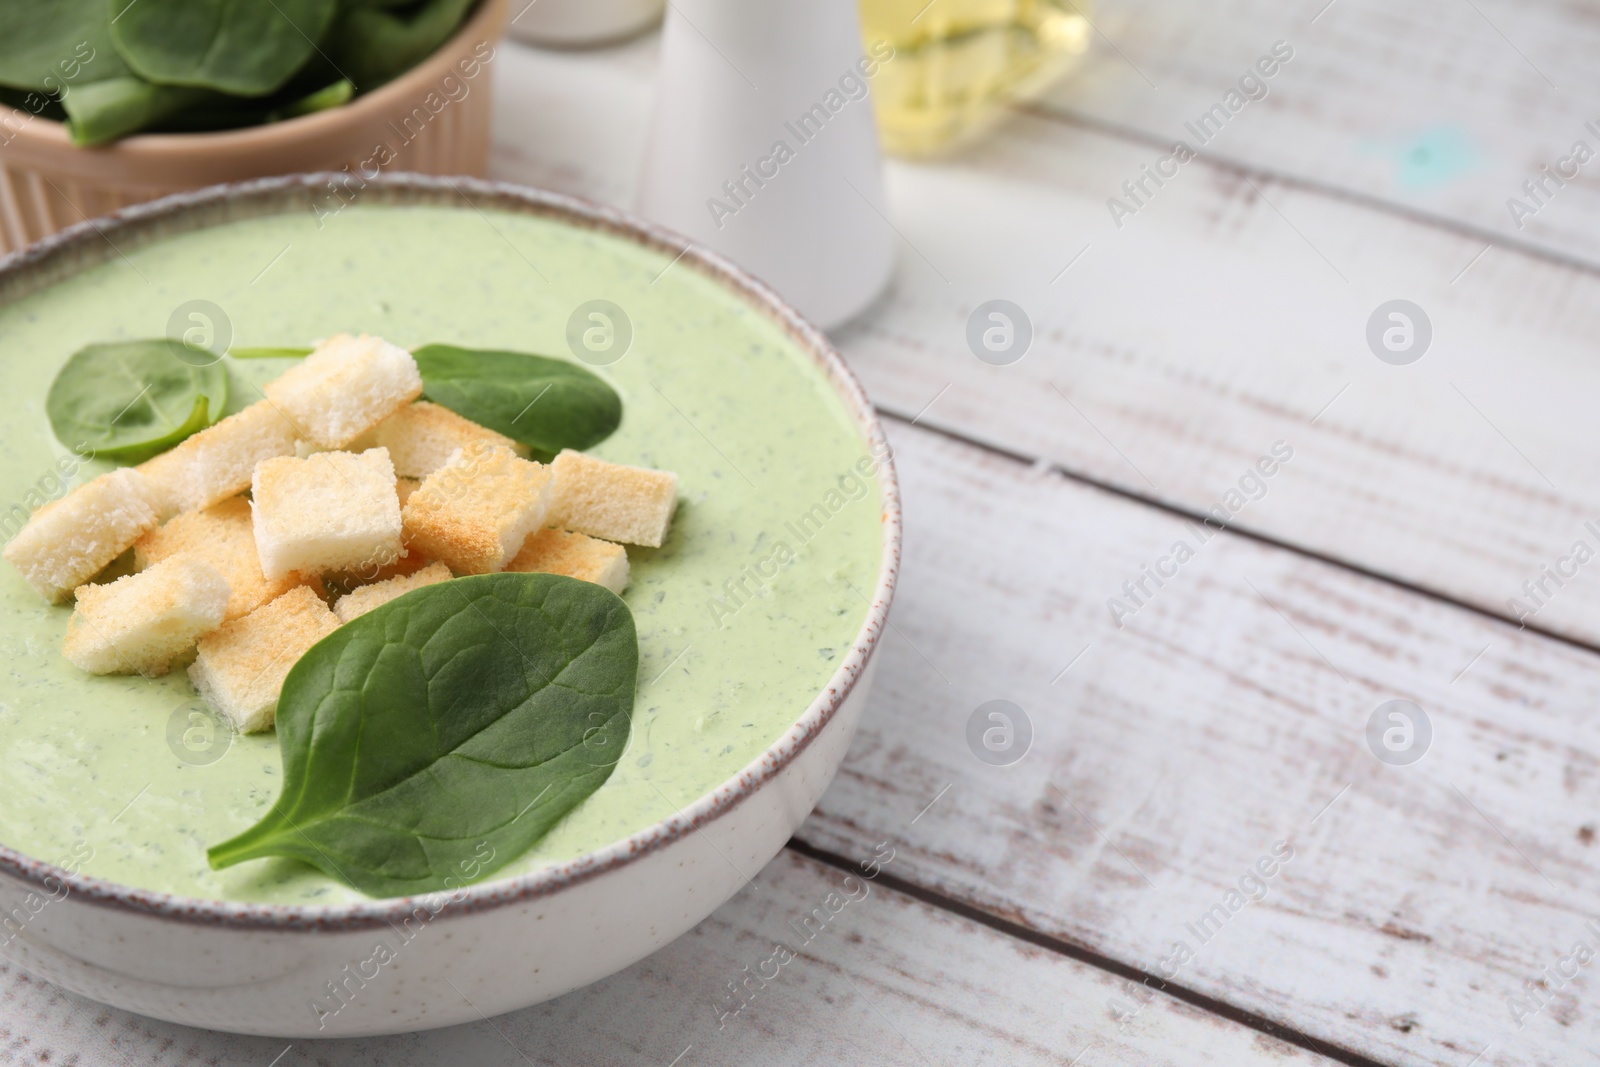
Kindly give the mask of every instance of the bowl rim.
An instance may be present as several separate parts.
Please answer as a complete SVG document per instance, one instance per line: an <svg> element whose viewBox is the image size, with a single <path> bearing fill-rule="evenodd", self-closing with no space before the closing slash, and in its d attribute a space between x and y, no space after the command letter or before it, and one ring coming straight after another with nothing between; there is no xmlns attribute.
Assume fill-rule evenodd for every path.
<svg viewBox="0 0 1600 1067"><path fill-rule="evenodd" d="M336 932L369 929L405 919L428 902L449 904L436 918L469 914L548 896L639 860L725 816L790 765L831 721L860 678L885 627L898 573L902 533L900 498L892 454L880 422L858 379L825 335L761 281L723 257L660 225L579 197L500 181L403 173L377 176L366 183L380 192L373 202L389 204L459 204L481 213L483 207L539 216L615 236L673 259L671 263L697 270L787 334L824 374L877 463L881 536L881 563L866 615L847 655L805 711L761 753L737 773L670 816L597 850L518 876L473 884L454 891L324 905L255 903L180 896L74 873L0 843L0 872L96 906L184 923L256 930ZM349 179L343 172L313 172L216 185L128 207L75 225L0 258L0 306L118 256L139 244L244 218L283 213L332 182ZM241 207L267 208L245 216L233 210Z"/></svg>
<svg viewBox="0 0 1600 1067"><path fill-rule="evenodd" d="M258 125L189 132L136 133L101 145L74 145L64 122L8 105L0 105L0 130L9 130L12 141L22 141L25 148L38 151L92 153L99 163L127 166L186 157L192 154L248 148L259 142L278 144L306 140L353 125L386 111L398 101L414 99L418 90L438 79L441 70L453 69L461 44L475 34L492 47L503 37L509 0L481 0L447 39L411 67L377 87L335 107ZM16 116L24 117L12 128L9 124Z"/></svg>

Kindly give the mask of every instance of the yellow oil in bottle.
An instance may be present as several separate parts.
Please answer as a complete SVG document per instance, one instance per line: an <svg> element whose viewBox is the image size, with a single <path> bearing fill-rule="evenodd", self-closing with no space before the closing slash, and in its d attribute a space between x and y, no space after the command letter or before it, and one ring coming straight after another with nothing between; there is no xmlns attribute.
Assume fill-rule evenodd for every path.
<svg viewBox="0 0 1600 1067"><path fill-rule="evenodd" d="M1004 114L1008 104L1031 98L1075 66L1088 47L1091 32L1089 0L900 0L859 0L863 33L869 53L875 43L885 41L894 47L893 59L880 65L871 86L884 151L901 156L924 156L964 144L983 132Z"/></svg>

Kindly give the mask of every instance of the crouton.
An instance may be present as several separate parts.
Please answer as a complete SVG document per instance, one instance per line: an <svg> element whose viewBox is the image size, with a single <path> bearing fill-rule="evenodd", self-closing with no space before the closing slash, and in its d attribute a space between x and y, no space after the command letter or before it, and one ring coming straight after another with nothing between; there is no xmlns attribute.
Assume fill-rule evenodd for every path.
<svg viewBox="0 0 1600 1067"><path fill-rule="evenodd" d="M561 452L551 464L556 485L547 524L607 540L652 547L662 545L676 502L677 475L673 473L609 463L569 449Z"/></svg>
<svg viewBox="0 0 1600 1067"><path fill-rule="evenodd" d="M400 557L387 564L367 563L358 569L328 574L326 578L331 586L345 592L351 591L361 586L416 573L436 561L406 544L403 533L402 538L403 553ZM397 478L396 485L398 503L402 509L412 493L419 487L420 482L414 479Z"/></svg>
<svg viewBox="0 0 1600 1067"><path fill-rule="evenodd" d="M64 656L80 669L95 674L140 674L148 677L165 674L172 659L192 649L198 638L220 626L230 594L227 580L211 565L185 554L177 554L144 571L101 585L85 585L78 590L76 608L68 623L63 648Z"/></svg>
<svg viewBox="0 0 1600 1067"><path fill-rule="evenodd" d="M539 572L559 574L598 584L620 595L629 581L629 565L625 549L620 545L590 537L584 534L548 528L537 531L527 539L519 553L505 569L511 572Z"/></svg>
<svg viewBox="0 0 1600 1067"><path fill-rule="evenodd" d="M268 401L262 400L194 435L137 467L151 481L160 497L163 520L180 512L202 509L244 491L249 485L255 466L264 459L295 454L298 434L294 423Z"/></svg>
<svg viewBox="0 0 1600 1067"><path fill-rule="evenodd" d="M339 334L323 342L303 361L266 386L264 392L302 431L303 436L324 449L341 449L421 394L422 384L418 368L410 353L375 336Z"/></svg>
<svg viewBox="0 0 1600 1067"><path fill-rule="evenodd" d="M421 587L450 580L452 575L448 567L441 563L434 562L410 575L405 575L359 587L338 599L334 605L334 611L342 623L346 623L408 592Z"/></svg>
<svg viewBox="0 0 1600 1067"><path fill-rule="evenodd" d="M417 401L398 410L361 437L354 447L388 447L397 474L403 477L422 479L445 464L455 450L473 442L481 442L508 448L520 456L527 456L527 447L496 432L471 421L442 406L426 401Z"/></svg>
<svg viewBox="0 0 1600 1067"><path fill-rule="evenodd" d="M2 554L40 594L53 603L67 599L73 590L96 575L159 522L160 501L146 477L135 469L125 468L106 473L71 491L66 497L38 509L5 547Z"/></svg>
<svg viewBox="0 0 1600 1067"><path fill-rule="evenodd" d="M198 641L198 655L188 672L201 697L243 734L269 729L274 723L278 698L288 672L304 653L339 626L338 619L310 588L301 585L245 616L224 624Z"/></svg>
<svg viewBox="0 0 1600 1067"><path fill-rule="evenodd" d="M358 569L391 563L401 556L401 516L392 466L386 451L380 448L361 453L321 452L304 459L281 457L265 461L257 467L252 483L254 537L263 575L269 580L278 580L297 570L320 575L324 571Z"/></svg>
<svg viewBox="0 0 1600 1067"><path fill-rule="evenodd" d="M181 552L210 564L228 581L231 591L223 622L238 618L300 584L319 585L317 577L296 572L269 581L262 572L254 538L251 506L244 497L235 497L201 510L184 512L141 538L134 544L134 565L141 571Z"/></svg>
<svg viewBox="0 0 1600 1067"><path fill-rule="evenodd" d="M456 451L445 465L428 476L410 497L403 512L405 537L409 551L419 551L429 558L442 561L459 574L479 574L500 571L544 519L551 491L551 471L547 466L519 458L508 448L476 442Z"/></svg>

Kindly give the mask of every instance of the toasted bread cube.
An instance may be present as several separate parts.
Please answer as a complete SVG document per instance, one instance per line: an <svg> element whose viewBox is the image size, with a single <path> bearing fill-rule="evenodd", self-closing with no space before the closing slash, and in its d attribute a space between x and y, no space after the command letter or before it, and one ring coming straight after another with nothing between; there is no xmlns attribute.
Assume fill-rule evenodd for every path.
<svg viewBox="0 0 1600 1067"><path fill-rule="evenodd" d="M620 545L572 532L547 527L536 532L528 538L521 550L505 569L511 572L538 572L559 574L598 584L620 595L629 582L629 565L625 549Z"/></svg>
<svg viewBox="0 0 1600 1067"><path fill-rule="evenodd" d="M435 562L422 553L405 544L404 531L402 535L403 554L391 563L381 565L369 564L355 571L347 571L327 576L332 584L349 591L361 586L415 573ZM397 478L396 487L398 501L402 509L412 493L421 485L416 479Z"/></svg>
<svg viewBox="0 0 1600 1067"><path fill-rule="evenodd" d="M269 581L263 574L256 548L250 502L241 496L230 498L205 509L184 512L141 537L134 545L135 568L143 570L181 552L210 564L228 581L231 593L223 621L239 618L297 585L308 584L315 589L320 581L314 576L297 572Z"/></svg>
<svg viewBox="0 0 1600 1067"><path fill-rule="evenodd" d="M339 334L323 342L303 361L266 386L264 392L299 428L311 442L325 449L341 449L421 394L422 384L418 368L410 353L375 336Z"/></svg>
<svg viewBox="0 0 1600 1067"><path fill-rule="evenodd" d="M195 434L137 467L151 481L160 497L163 520L183 511L198 510L245 491L249 486L254 467L265 458L294 454L299 436L294 423L265 399Z"/></svg>
<svg viewBox="0 0 1600 1067"><path fill-rule="evenodd" d="M337 617L310 588L301 585L247 615L227 623L198 641L198 654L188 673L200 695L241 733L255 733L273 726L278 698L287 674L302 655L339 626Z"/></svg>
<svg viewBox="0 0 1600 1067"><path fill-rule="evenodd" d="M427 477L408 500L403 513L407 551L420 551L425 557L441 561L459 574L479 574L501 571L543 520L549 503L552 477L550 467L520 458L507 448L475 442L455 452L446 464Z"/></svg>
<svg viewBox="0 0 1600 1067"><path fill-rule="evenodd" d="M136 469L125 468L106 473L72 490L60 500L39 508L5 547L2 554L40 594L53 603L62 601L128 549L138 538L159 523L160 500L147 478Z"/></svg>
<svg viewBox="0 0 1600 1067"><path fill-rule="evenodd" d="M414 589L450 580L452 575L448 567L441 563L434 562L410 575L404 575L356 588L336 601L334 605L334 611L342 623L346 623Z"/></svg>
<svg viewBox="0 0 1600 1067"><path fill-rule="evenodd" d="M549 524L610 541L653 547L662 545L676 502L677 477L675 473L609 463L569 449L562 451L551 464L555 478L555 493L548 519Z"/></svg>
<svg viewBox="0 0 1600 1067"><path fill-rule="evenodd" d="M280 580L296 570L316 574L332 570L356 570L390 564L401 556L401 516L393 469L386 450L379 448L362 453L322 452L306 458L280 457L259 464L252 482L254 537L263 575L269 580Z"/></svg>
<svg viewBox="0 0 1600 1067"><path fill-rule="evenodd" d="M399 409L362 437L357 444L369 447L387 447L398 475L408 478L422 479L445 464L456 450L476 441L508 448L520 456L527 456L527 447L496 432L471 421L442 406L426 401L418 401Z"/></svg>
<svg viewBox="0 0 1600 1067"><path fill-rule="evenodd" d="M104 585L85 585L78 590L76 607L67 627L63 648L64 656L80 669L95 674L140 674L148 677L165 674L172 659L192 649L198 638L220 626L230 594L227 580L211 565L186 554L177 554L145 570Z"/></svg>

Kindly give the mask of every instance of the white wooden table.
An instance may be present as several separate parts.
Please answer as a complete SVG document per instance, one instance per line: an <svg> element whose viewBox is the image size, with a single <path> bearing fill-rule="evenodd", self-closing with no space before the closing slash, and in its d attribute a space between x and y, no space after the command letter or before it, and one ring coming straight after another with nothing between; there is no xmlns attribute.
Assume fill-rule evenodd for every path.
<svg viewBox="0 0 1600 1067"><path fill-rule="evenodd" d="M395 1039L289 1044L198 1032L105 1009L0 967L0 1064L517 1064L1304 1064L1575 1065L1600 1059L1599 959L1557 978L1579 940L1600 952L1600 761L1600 561L1581 566L1520 627L1510 600L1583 541L1599 550L1600 496L1600 159L1516 227L1505 201L1579 139L1600 150L1600 8L1503 0L1103 1L1089 67L972 152L937 165L890 165L888 185L903 252L892 292L838 341L887 419L905 492L906 562L873 705L841 775L789 850L695 932L625 973L552 1003L475 1025ZM654 41L597 54L500 51L494 175L629 205L648 119ZM1278 39L1295 49L1264 100L1252 103L1119 230L1105 204ZM896 851L870 898L851 908L743 1012L717 1026L724 989L881 841ZM972 358L963 331L975 305L999 296L1027 309L1037 338L1023 361L997 368ZM1032 720L1032 750L1008 768L975 760L964 739L971 710L995 697L1016 701ZM1420 304L1434 327L1428 355L1407 367L1379 362L1364 340L1368 316L1395 297ZM1376 759L1365 736L1370 715L1391 698L1424 707L1434 736L1422 761L1397 767ZM1280 441L1293 455L1202 545L1195 523ZM1197 554L1118 626L1107 603L1184 539ZM1293 849L1255 904L1229 912L1226 895L1278 841Z"/></svg>

